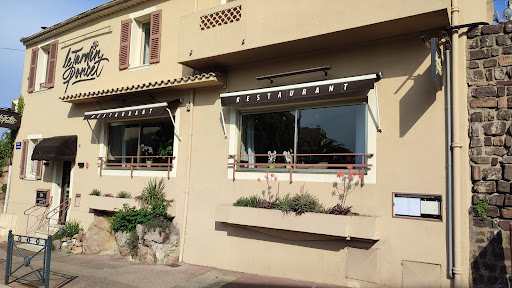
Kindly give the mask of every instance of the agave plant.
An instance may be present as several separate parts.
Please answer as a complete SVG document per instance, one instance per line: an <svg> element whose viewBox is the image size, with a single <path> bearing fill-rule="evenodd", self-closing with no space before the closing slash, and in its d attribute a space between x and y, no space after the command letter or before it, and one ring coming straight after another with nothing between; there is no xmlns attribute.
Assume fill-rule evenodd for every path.
<svg viewBox="0 0 512 288"><path fill-rule="evenodd" d="M297 215L301 215L307 212L313 212L318 213L322 211L323 209L322 205L319 202L316 197L312 195L307 192L301 192L301 193L294 195L291 199L292 206L291 207L292 211L296 213Z"/></svg>

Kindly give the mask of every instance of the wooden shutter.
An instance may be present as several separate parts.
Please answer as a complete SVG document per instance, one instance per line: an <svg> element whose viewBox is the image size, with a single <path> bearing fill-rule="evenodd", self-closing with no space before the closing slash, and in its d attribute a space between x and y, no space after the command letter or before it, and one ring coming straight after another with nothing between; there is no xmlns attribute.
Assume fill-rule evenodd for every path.
<svg viewBox="0 0 512 288"><path fill-rule="evenodd" d="M151 12L150 35L150 40L149 63L158 63L160 60L161 33L162 25L162 9Z"/></svg>
<svg viewBox="0 0 512 288"><path fill-rule="evenodd" d="M58 40L53 40L50 45L49 58L48 65L46 82L45 86L46 88L50 88L54 87L55 79L55 74L57 58L58 46Z"/></svg>
<svg viewBox="0 0 512 288"><path fill-rule="evenodd" d="M39 48L37 47L32 49L31 53L31 57L29 73L28 82L28 91L29 93L34 91L35 89L35 82L38 56L38 52Z"/></svg>
<svg viewBox="0 0 512 288"><path fill-rule="evenodd" d="M37 161L36 168L36 174L35 176L36 180L40 180L42 179L42 175L43 161ZM39 144L43 139L44 138L41 138L37 140Z"/></svg>
<svg viewBox="0 0 512 288"><path fill-rule="evenodd" d="M29 141L28 139L24 139L22 143L21 155L20 166L20 178L22 179L26 178L26 163L27 159L28 141Z"/></svg>
<svg viewBox="0 0 512 288"><path fill-rule="evenodd" d="M119 64L119 69L125 69L129 67L130 46L131 34L131 24L132 20L131 19L121 20L121 30L120 41Z"/></svg>

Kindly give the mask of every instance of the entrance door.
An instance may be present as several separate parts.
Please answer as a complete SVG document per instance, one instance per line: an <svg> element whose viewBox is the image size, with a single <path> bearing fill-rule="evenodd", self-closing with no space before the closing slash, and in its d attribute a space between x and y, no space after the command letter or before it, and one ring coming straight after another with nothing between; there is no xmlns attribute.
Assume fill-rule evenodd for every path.
<svg viewBox="0 0 512 288"><path fill-rule="evenodd" d="M59 212L59 224L65 224L67 216L67 213L68 209L61 204L70 198L70 186L71 166L71 162L69 161L64 161L63 164L62 176L61 185L61 191L60 200L61 208Z"/></svg>

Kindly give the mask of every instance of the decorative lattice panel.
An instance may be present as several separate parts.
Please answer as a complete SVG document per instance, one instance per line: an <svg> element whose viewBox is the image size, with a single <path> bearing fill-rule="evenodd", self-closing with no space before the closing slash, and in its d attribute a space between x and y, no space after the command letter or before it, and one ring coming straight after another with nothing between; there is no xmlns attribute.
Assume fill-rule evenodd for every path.
<svg viewBox="0 0 512 288"><path fill-rule="evenodd" d="M208 29L227 24L235 22L240 20L242 16L242 6L241 5L234 7L208 14L200 17L200 29L203 30Z"/></svg>

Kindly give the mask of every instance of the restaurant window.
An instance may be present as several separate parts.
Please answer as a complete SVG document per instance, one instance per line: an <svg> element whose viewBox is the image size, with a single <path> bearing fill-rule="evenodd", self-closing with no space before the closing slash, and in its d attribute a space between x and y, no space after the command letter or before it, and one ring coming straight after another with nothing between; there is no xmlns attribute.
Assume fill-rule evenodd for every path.
<svg viewBox="0 0 512 288"><path fill-rule="evenodd" d="M291 163L291 156L253 156L250 154L307 154L302 156L298 156L292 161L296 164L311 164L315 166L298 168L308 168L308 172L314 169L341 169L337 167L330 167L325 164L362 164L362 156L352 155L328 155L332 154L347 154L366 153L367 105L363 104L309 108L263 113L247 113L241 115L241 148L240 153L247 156L241 156L241 162L250 163L269 163L264 166L247 165L246 168L282 168L284 165L271 165L275 163Z"/></svg>
<svg viewBox="0 0 512 288"><path fill-rule="evenodd" d="M144 121L115 124L110 124L108 128L108 148L107 163L123 163L128 165L132 163L168 163L169 156L173 156L174 128L168 119L163 119L159 121ZM157 165L145 165L137 167L149 167L159 169ZM114 167L129 167L124 165L120 166L111 166Z"/></svg>

